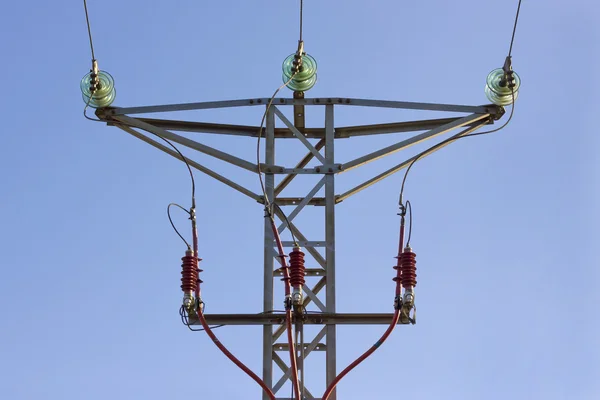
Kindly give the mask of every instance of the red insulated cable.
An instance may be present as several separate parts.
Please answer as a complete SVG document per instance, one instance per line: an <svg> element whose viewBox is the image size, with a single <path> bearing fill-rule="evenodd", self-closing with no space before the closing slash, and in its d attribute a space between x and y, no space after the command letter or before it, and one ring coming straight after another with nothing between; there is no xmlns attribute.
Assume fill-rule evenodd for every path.
<svg viewBox="0 0 600 400"><path fill-rule="evenodd" d="M235 364L243 371L261 386L262 388L267 394L271 400L276 400L275 394L271 390L262 380L244 364L240 361L230 352L227 349L219 340L212 331L210 327L207 323L205 318L202 312L198 310L199 319L204 329L208 335L219 349Z"/></svg>
<svg viewBox="0 0 600 400"><path fill-rule="evenodd" d="M348 373L357 366L368 357L384 343L390 335L394 329L398 322L400 315L400 310L396 310L394 314L393 321L379 340L368 350L347 367L339 374L336 377L327 388L321 400L327 400L341 379Z"/></svg>
<svg viewBox="0 0 600 400"><path fill-rule="evenodd" d="M296 357L295 344L293 339L292 324L292 315L291 310L286 310L286 327L290 359L290 368L292 372L292 382L296 397L297 400L301 400L301 396ZM285 294L287 298L291 293L290 284L290 280L289 269L286 262L283 246L279 233L275 224L274 218L271 217L271 225L281 261L284 276L283 280L285 285Z"/></svg>
<svg viewBox="0 0 600 400"><path fill-rule="evenodd" d="M401 257L403 253L403 246L405 226L405 220L404 216L401 216L401 222L399 240L399 245L398 254L396 258L397 260L397 264L394 268L397 272L396 278L392 279L396 282L396 286L395 295L397 297L401 295Z"/></svg>
<svg viewBox="0 0 600 400"><path fill-rule="evenodd" d="M392 321L390 325L378 341L370 348L347 367L339 374L334 379L327 388L321 400L327 400L341 379L378 349L387 339L391 334L397 325L400 315L400 309L396 309ZM399 249L397 259L397 266L393 268L397 270L397 275L394 279L396 282L396 296L399 296L401 292L401 279L400 275L401 271L400 266L400 257L403 252L404 231L405 225L405 220L404 216L401 216L400 234L399 243Z"/></svg>
<svg viewBox="0 0 600 400"><path fill-rule="evenodd" d="M261 386L261 387L267 394L271 400L276 400L276 396L260 377L259 377L229 351L218 339L208 324L202 311L199 306L197 311L200 321L204 329L207 334L215 344L223 353L228 358L245 373ZM195 217L192 217L192 227L193 247L194 255L198 260L198 238ZM200 279L196 289L196 298L200 300Z"/></svg>

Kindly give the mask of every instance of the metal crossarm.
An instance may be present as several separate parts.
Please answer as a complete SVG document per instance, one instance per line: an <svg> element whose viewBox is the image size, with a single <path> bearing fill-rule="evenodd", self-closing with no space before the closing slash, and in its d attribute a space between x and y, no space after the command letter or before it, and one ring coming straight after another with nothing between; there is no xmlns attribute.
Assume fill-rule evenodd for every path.
<svg viewBox="0 0 600 400"><path fill-rule="evenodd" d="M503 116L504 108L494 105L472 106L343 98L308 98L298 95L293 98L276 98L268 110L264 130L257 126L224 124L151 118L146 118L147 114L198 110L229 109L241 107L257 107L263 113L270 99L264 98L151 106L98 109L96 115L108 124L113 125L179 160L181 156L170 148L155 140L153 136L157 135L186 147L189 154L199 153L219 160L255 174L260 172L257 164L174 132L201 133L240 136L263 139L265 155L260 171L264 173L265 193L271 203L275 203L286 209L287 220L280 210L275 209L280 231L291 230L307 257L306 283L303 289L304 294L303 305L309 310L302 318L294 317L294 324L322 327L299 350L298 368L305 370L304 358L317 351L325 353L326 384L332 382L336 375L336 326L347 324L390 324L393 313L370 313L364 314L336 313L335 205L407 167L416 157L405 157L402 162L338 194L335 185L336 176L395 153L445 134L451 134L458 138L494 122ZM263 326L263 357L262 380L277 394L290 380L290 366L276 353L289 351L288 343L277 343L285 330L285 315L271 312L274 308L274 283L281 275L280 264L275 262L277 254L274 248L274 236L269 222L265 217L264 234L264 253L263 312L255 314L206 314L208 324L247 325ZM379 124L336 127L334 116L335 109L348 106L453 113L443 118L389 122ZM348 160L335 151L335 143L340 140L390 134L402 134L401 140L379 150ZM185 155L191 167L219 181L259 203L264 203L264 195L255 188L249 188L203 165L191 155ZM322 207L325 237L306 237L296 223L299 215L310 205ZM296 141L307 153L292 165L277 165L276 160L276 144L282 140ZM280 196L284 190L292 191L295 177L301 175L316 175L312 188L303 195ZM305 112L314 107L325 107L325 119L322 127L305 127ZM311 388L311 382L303 382L305 399L313 399L313 393L320 393L322 388ZM292 248L296 243L284 240L283 247ZM425 157L445 146L423 153L421 158ZM285 111L294 111L293 118L286 116ZM282 372L274 376L274 365ZM328 399L336 400L335 390ZM283 127L275 127L278 120ZM199 323L192 318L191 323ZM289 397L277 397L284 400Z"/></svg>

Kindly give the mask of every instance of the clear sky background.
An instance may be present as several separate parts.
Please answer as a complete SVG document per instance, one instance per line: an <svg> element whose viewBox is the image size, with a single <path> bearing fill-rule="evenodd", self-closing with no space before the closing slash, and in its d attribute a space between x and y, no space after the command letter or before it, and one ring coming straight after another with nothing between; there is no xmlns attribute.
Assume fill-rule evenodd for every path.
<svg viewBox="0 0 600 400"><path fill-rule="evenodd" d="M418 257L418 325L399 327L383 347L339 384L338 399L577 399L600 399L600 324L598 320L598 145L596 116L600 105L600 7L593 1L524 1L513 54L514 67L523 81L512 124L498 134L461 140L417 164L407 183L406 196L414 205L413 245ZM79 80L91 67L82 1L7 2L0 15L2 141L0 152L0 399L260 399L261 389L221 355L204 333L191 333L178 321L180 260L185 248L169 225L164 208L173 201L189 206L189 179L183 164L117 129L83 119ZM305 5L305 44L319 64L319 82L308 96L365 98L477 105L487 103L483 90L487 72L502 65L508 48L517 1L308 1ZM118 107L270 96L280 84L282 59L296 50L298 1L89 1L98 64L116 78ZM262 304L262 207L218 182L197 173L199 226L205 298L209 312L260 312ZM397 203L402 174L397 174L337 206L338 311L345 312L392 312L394 269L398 230ZM224 327L214 332L255 371L261 371L261 328ZM339 327L337 364L340 370L370 346L386 327ZM443 117L436 113L353 111L337 112L339 126ZM168 117L259 125L260 108L235 112L200 112ZM337 193L416 153L418 147L340 177ZM400 134L383 139L349 140L339 145L338 162L405 137ZM254 141L196 135L196 139L253 161ZM324 393L324 356L309 356L307 384L314 394ZM314 240L323 239L322 209L311 209L297 222ZM195 158L258 192L258 180L198 154ZM293 165L299 152L289 147L278 154L278 163ZM286 194L304 196L309 179ZM307 118L312 127L323 123L319 112ZM186 230L186 219L178 214L176 223Z"/></svg>

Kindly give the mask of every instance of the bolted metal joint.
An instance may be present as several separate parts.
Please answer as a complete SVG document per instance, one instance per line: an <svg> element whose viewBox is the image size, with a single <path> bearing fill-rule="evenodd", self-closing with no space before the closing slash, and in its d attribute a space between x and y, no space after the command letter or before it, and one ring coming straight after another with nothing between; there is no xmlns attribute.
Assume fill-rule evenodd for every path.
<svg viewBox="0 0 600 400"><path fill-rule="evenodd" d="M400 310L402 307L403 301L401 295L399 295L394 298L394 309L396 310Z"/></svg>
<svg viewBox="0 0 600 400"><path fill-rule="evenodd" d="M193 295L193 292L186 292L183 297L182 304L183 305L185 309L189 311L196 303L195 299Z"/></svg>
<svg viewBox="0 0 600 400"><path fill-rule="evenodd" d="M295 307L296 306L302 305L303 301L303 294L301 290L294 290L294 291L292 294L292 303Z"/></svg>
<svg viewBox="0 0 600 400"><path fill-rule="evenodd" d="M412 290L410 290L405 291L402 302L403 306L409 308L409 309L413 307L414 305L414 300L415 298L414 293Z"/></svg>
<svg viewBox="0 0 600 400"><path fill-rule="evenodd" d="M298 48L293 61L291 70L293 74L295 74L299 72L303 72L304 68L303 67L303 56L305 55L304 50L304 45L303 41L299 41L298 46Z"/></svg>

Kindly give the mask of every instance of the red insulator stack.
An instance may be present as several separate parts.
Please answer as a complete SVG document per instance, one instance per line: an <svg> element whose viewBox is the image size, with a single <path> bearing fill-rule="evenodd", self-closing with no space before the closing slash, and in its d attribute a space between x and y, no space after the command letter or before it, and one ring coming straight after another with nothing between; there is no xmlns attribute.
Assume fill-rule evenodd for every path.
<svg viewBox="0 0 600 400"><path fill-rule="evenodd" d="M406 247L400 257L401 283L404 288L413 288L417 285L416 276L416 255L410 247Z"/></svg>
<svg viewBox="0 0 600 400"><path fill-rule="evenodd" d="M182 257L181 288L185 294L186 293L195 292L198 287L198 284L203 282L199 278L199 272L203 272L198 266L199 259L193 255L193 251L187 250L185 255L186 256Z"/></svg>
<svg viewBox="0 0 600 400"><path fill-rule="evenodd" d="M304 254L299 247L294 247L293 251L290 254L290 283L293 288L301 288L305 283L305 271Z"/></svg>

